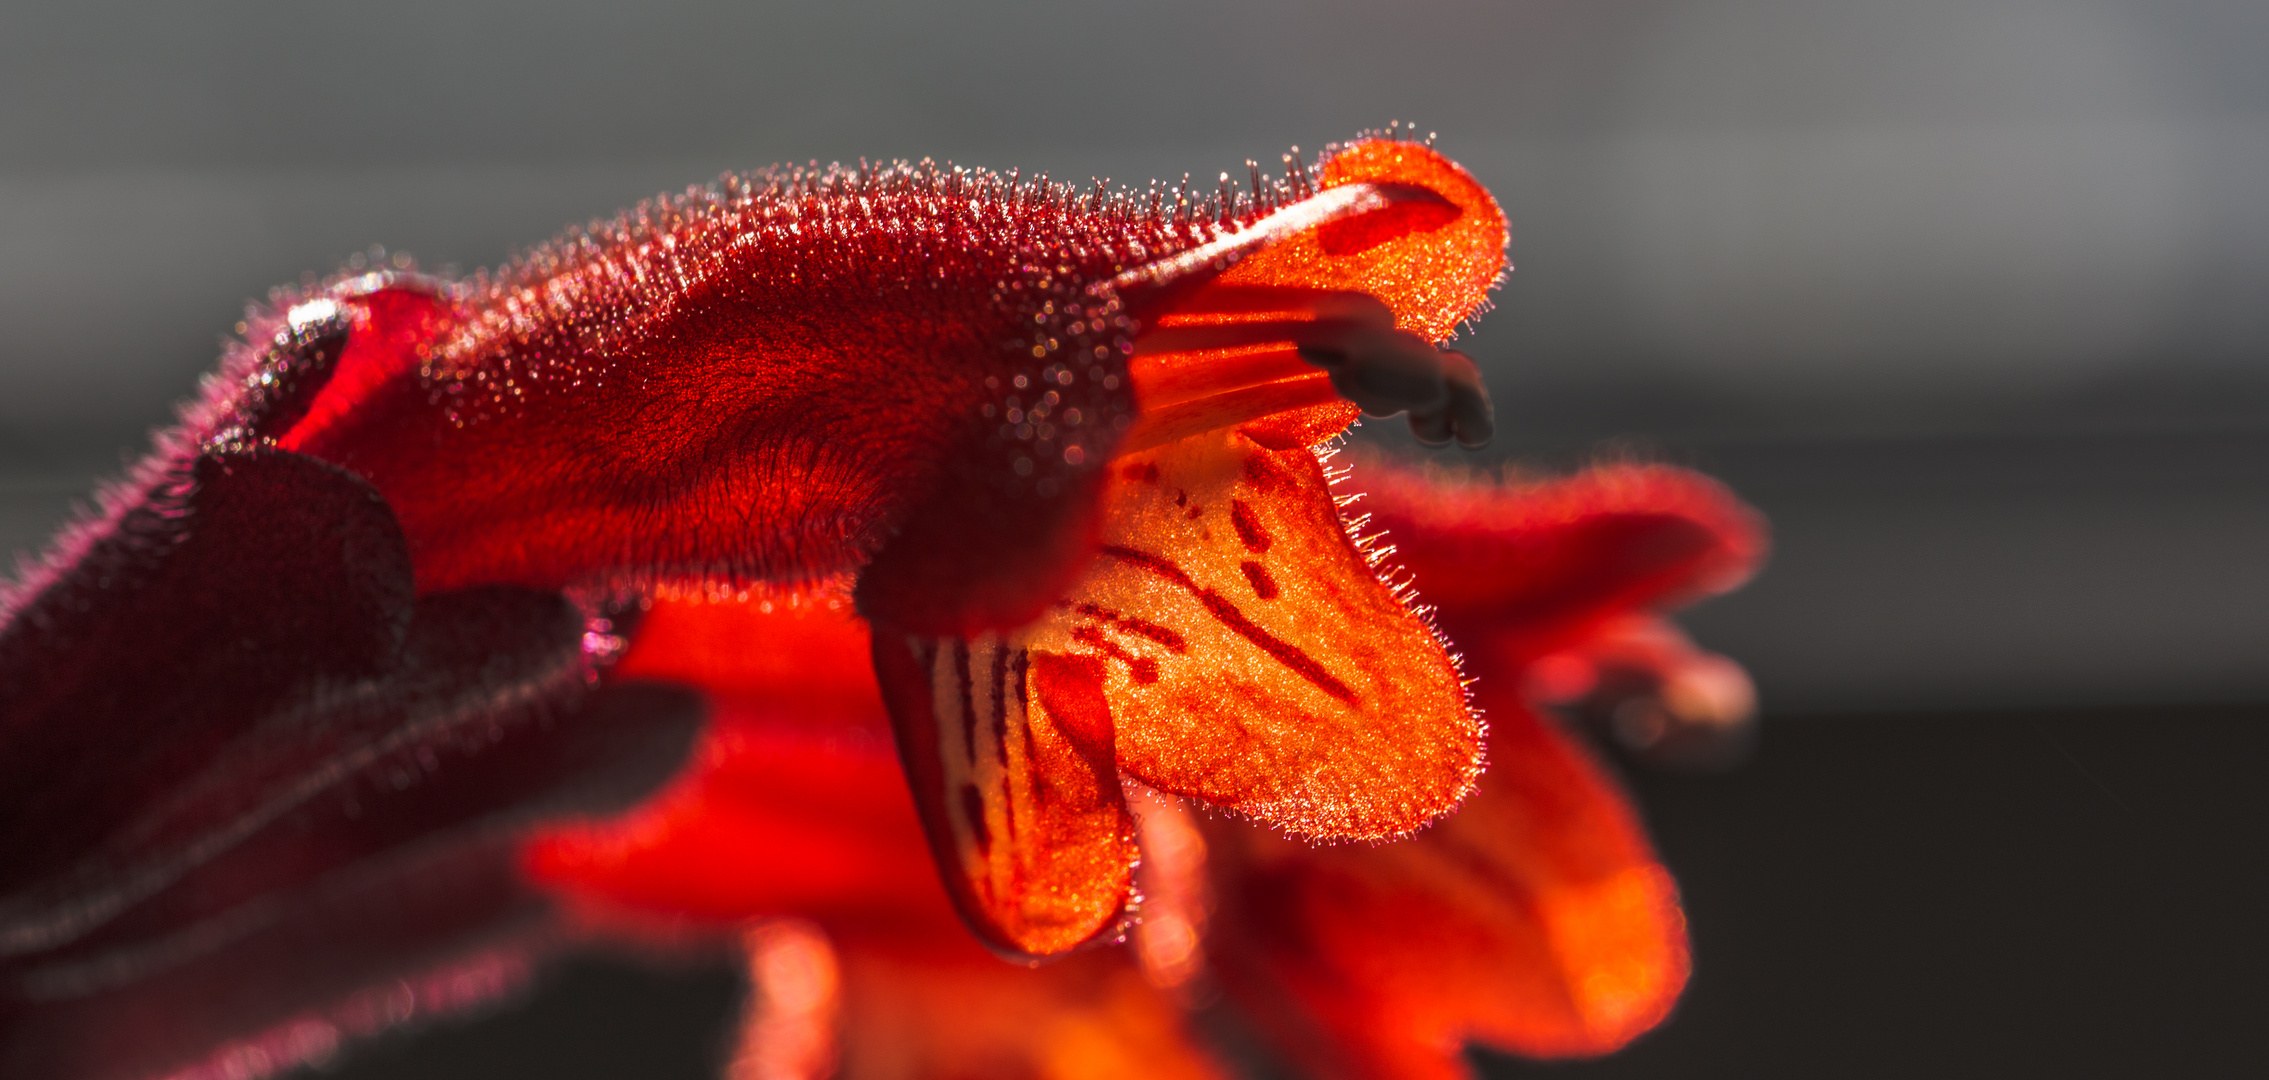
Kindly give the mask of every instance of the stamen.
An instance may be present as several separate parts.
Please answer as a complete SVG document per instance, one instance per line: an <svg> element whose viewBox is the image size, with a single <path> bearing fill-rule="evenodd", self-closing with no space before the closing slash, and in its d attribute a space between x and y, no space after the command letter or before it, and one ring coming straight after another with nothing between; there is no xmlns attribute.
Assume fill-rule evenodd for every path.
<svg viewBox="0 0 2269 1080"><path fill-rule="evenodd" d="M1104 287L1144 329L1136 336L1129 374L1142 415L1120 442L1119 453L1133 453L1201 432L1343 399L1376 416L1408 412L1410 425L1420 440L1437 446L1453 439L1470 449L1486 444L1492 432L1492 412L1473 363L1460 353L1437 350L1418 336L1395 329L1392 309L1375 297L1355 291L1217 284L1221 275L1247 256L1303 232L1378 216L1459 212L1439 194L1424 187L1398 183L1356 183L1327 188L1197 248L1121 273Z"/></svg>
<svg viewBox="0 0 2269 1080"><path fill-rule="evenodd" d="M1137 338L1129 374L1144 415L1121 442L1120 453L1133 453L1208 430L1238 424L1280 412L1344 399L1379 417L1407 411L1414 435L1432 446L1455 440L1470 449L1486 444L1492 432L1492 412L1477 370L1464 354L1436 349L1415 335L1393 329L1391 312L1378 300L1363 293L1276 287L1212 286L1189 297Z"/></svg>
<svg viewBox="0 0 2269 1080"><path fill-rule="evenodd" d="M1232 426L1295 409L1330 404L1342 399L1327 376L1319 372L1297 378L1279 380L1145 411L1119 444L1119 454L1135 453L1209 431Z"/></svg>
<svg viewBox="0 0 2269 1080"><path fill-rule="evenodd" d="M1299 332L1280 323L1240 325L1236 330L1259 329L1276 331L1245 342L1234 342L1235 335L1223 335L1233 343L1224 346L1150 351L1140 341L1130 371L1145 411L1273 381L1319 374L1316 364L1299 354Z"/></svg>

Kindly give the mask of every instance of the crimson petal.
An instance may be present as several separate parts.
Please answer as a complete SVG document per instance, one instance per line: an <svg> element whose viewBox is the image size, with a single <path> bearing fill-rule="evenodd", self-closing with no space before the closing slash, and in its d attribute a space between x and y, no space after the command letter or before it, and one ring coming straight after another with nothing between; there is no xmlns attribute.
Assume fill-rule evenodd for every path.
<svg viewBox="0 0 2269 1080"><path fill-rule="evenodd" d="M1132 817L1122 797L1112 746L1113 727L1098 660L1033 652L991 633L974 639L924 639L878 624L873 637L876 668L922 820L947 889L973 928L994 947L1015 956L1045 956L1065 951L1115 929L1125 916L1136 858Z"/></svg>
<svg viewBox="0 0 2269 1080"><path fill-rule="evenodd" d="M686 694L653 688L588 689L584 615L555 595L516 589L474 589L411 600L407 559L391 518L362 481L313 459L273 450L207 454L160 483L26 601L0 648L5 693L6 829L0 855L0 1070L12 1075L128 1076L185 1064L223 1039L246 1037L373 983L412 974L525 925L541 905L512 875L504 824L535 813L637 797L676 767L699 713Z"/></svg>

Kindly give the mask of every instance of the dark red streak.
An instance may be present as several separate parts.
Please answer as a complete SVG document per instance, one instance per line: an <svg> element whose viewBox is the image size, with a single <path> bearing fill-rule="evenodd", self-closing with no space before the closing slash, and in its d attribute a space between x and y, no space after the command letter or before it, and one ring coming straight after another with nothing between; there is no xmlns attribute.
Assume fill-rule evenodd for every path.
<svg viewBox="0 0 2269 1080"><path fill-rule="evenodd" d="M966 783L961 786L962 806L963 812L970 825L977 847L981 853L989 853L990 843L989 829L986 823L982 796L975 785Z"/></svg>
<svg viewBox="0 0 2269 1080"><path fill-rule="evenodd" d="M1260 524L1250 507L1242 500L1233 500L1231 517L1233 526L1247 550L1255 554L1265 553L1271 545L1272 540Z"/></svg>
<svg viewBox="0 0 2269 1080"><path fill-rule="evenodd" d="M1028 763L1034 760L1031 736L1030 701L1028 691L1027 675L1029 659L1026 650L1018 649L1010 665L1009 674L1013 679L1015 692L1024 721L1018 726L1026 748L1026 759ZM1017 828L1013 812L1005 812L1004 825L1007 841L1013 844L1016 840ZM1001 743L1001 751L1005 769L1006 755L1005 726ZM1003 810L1013 811L1013 802Z"/></svg>
<svg viewBox="0 0 2269 1080"><path fill-rule="evenodd" d="M1038 755L1032 732L1032 725L1028 722L1020 727L1027 767L1034 772L1035 787L1045 776L1032 763L1038 762ZM1015 832L1014 817L1014 805L1012 800L1005 808L1004 819L1008 825L1009 838L1013 841ZM1057 730L1061 732L1061 722L1051 714L1051 722L1057 724Z"/></svg>
<svg viewBox="0 0 2269 1080"><path fill-rule="evenodd" d="M1071 634L1074 640L1098 649L1110 657L1126 664L1132 677L1139 683L1148 684L1157 682L1159 677L1157 662L1150 658L1135 656L1118 644L1105 637L1101 630L1092 625L1076 627Z"/></svg>
<svg viewBox="0 0 2269 1080"><path fill-rule="evenodd" d="M1003 645L997 645L993 651L991 728L995 743L997 757L1003 770L1009 767L1006 745L1006 700L1009 650Z"/></svg>
<svg viewBox="0 0 2269 1080"><path fill-rule="evenodd" d="M1077 613L1103 622L1117 629L1147 638L1177 653L1186 653L1188 649L1186 639L1170 628L1119 613L1089 602L1081 602L1074 609Z"/></svg>
<svg viewBox="0 0 2269 1080"><path fill-rule="evenodd" d="M1134 549L1112 545L1103 548L1103 553L1151 572L1188 590L1219 621L1328 694L1352 706L1358 703L1354 692L1299 648L1278 638L1243 615L1235 605L1212 590L1201 588L1174 562Z"/></svg>
<svg viewBox="0 0 2269 1080"><path fill-rule="evenodd" d="M1279 591L1266 567L1255 560L1244 560L1239 567L1253 588L1257 598L1264 600L1273 600L1279 595Z"/></svg>
<svg viewBox="0 0 2269 1080"><path fill-rule="evenodd" d="M967 642L957 639L954 644L954 662L957 675L961 716L966 752L965 759L973 769L975 763L975 742L976 720L973 707L972 678L969 663L969 652Z"/></svg>

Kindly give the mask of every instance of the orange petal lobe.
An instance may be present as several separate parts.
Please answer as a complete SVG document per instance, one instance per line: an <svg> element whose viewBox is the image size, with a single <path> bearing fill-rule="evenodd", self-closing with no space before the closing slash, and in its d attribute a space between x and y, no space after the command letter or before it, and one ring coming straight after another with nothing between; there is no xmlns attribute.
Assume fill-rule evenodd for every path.
<svg viewBox="0 0 2269 1080"><path fill-rule="evenodd" d="M1433 632L1377 574L1342 526L1322 465L1308 449L1271 451L1238 432L1215 432L1122 460L1105 495L1103 555L1052 617L1019 633L1028 647L1093 663L1114 722L1119 766L1159 790L1188 795L1312 837L1377 838L1409 832L1451 808L1469 791L1480 768L1480 724L1468 709L1458 670Z"/></svg>
<svg viewBox="0 0 2269 1080"><path fill-rule="evenodd" d="M1216 850L1244 864L1216 916L1214 960L1227 985L1266 1020L1286 1047L1326 1075L1453 1077L1464 1075L1457 1048L1471 1040L1536 1058L1605 1054L1661 1021L1690 971L1685 930L1673 882L1656 861L1633 814L1593 762L1528 710L1500 701L1491 733L1491 770L1479 793L1460 813L1411 841L1375 848L1300 850L1249 829L1217 828Z"/></svg>
<svg viewBox="0 0 2269 1080"><path fill-rule="evenodd" d="M1103 694L1102 663L1092 658L1036 651L992 633L967 640L915 637L878 626L873 655L918 807L946 888L972 927L994 947L1014 955L1043 956L1064 952L1120 925L1127 904L1136 856L1131 815L1124 804L1112 755L1112 711Z"/></svg>
<svg viewBox="0 0 2269 1080"><path fill-rule="evenodd" d="M1264 448L1279 450L1315 446L1344 432L1361 415L1358 407L1342 399L1323 404L1308 406L1278 413L1244 425L1239 430Z"/></svg>
<svg viewBox="0 0 2269 1080"><path fill-rule="evenodd" d="M1320 184L1326 189L1349 183L1399 184L1423 189L1431 198L1398 201L1373 213L1338 220L1286 239L1239 262L1217 279L1215 286L1275 286L1360 292L1382 301L1395 312L1397 327L1437 342L1450 338L1459 323L1483 311L1487 294L1504 270L1508 231L1502 211L1484 188L1460 167L1426 145L1373 139L1350 146L1326 162Z"/></svg>
<svg viewBox="0 0 2269 1080"><path fill-rule="evenodd" d="M839 937L844 1028L855 1035L843 1044L841 1076L873 1080L929 1080L933 1078L1017 1078L1021 1080L1225 1080L1229 1074L1193 1039L1173 999L1153 988L1123 950L1088 950L1036 968L1005 964L959 935L918 941L876 933L845 933Z"/></svg>
<svg viewBox="0 0 2269 1080"><path fill-rule="evenodd" d="M841 1025L841 967L838 953L819 926L800 920L772 920L751 928L741 936L751 990L723 1080L820 1080L835 1075L840 1051L837 1031Z"/></svg>

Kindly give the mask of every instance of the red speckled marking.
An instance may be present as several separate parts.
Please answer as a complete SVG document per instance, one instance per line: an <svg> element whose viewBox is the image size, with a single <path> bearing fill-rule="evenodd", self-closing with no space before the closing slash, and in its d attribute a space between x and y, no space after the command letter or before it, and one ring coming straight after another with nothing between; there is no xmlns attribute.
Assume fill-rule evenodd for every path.
<svg viewBox="0 0 2269 1080"><path fill-rule="evenodd" d="M1130 548L1113 545L1102 548L1103 553L1153 573L1186 589L1217 619L1278 661L1328 694L1352 706L1357 704L1357 697L1352 690L1299 648L1277 637L1245 616L1233 603L1212 590L1200 587L1181 567L1169 560Z"/></svg>
<svg viewBox="0 0 2269 1080"><path fill-rule="evenodd" d="M1136 656L1115 642L1106 637L1100 629L1092 625L1084 625L1073 629L1071 637L1076 641L1097 649L1114 659L1126 664L1132 677L1139 683L1148 684L1157 682L1160 677L1156 661L1150 658Z"/></svg>
<svg viewBox="0 0 2269 1080"><path fill-rule="evenodd" d="M1254 492L1264 495L1283 493L1296 490L1297 482L1263 454L1249 454L1243 461L1243 480Z"/></svg>
<svg viewBox="0 0 2269 1080"><path fill-rule="evenodd" d="M1240 569L1253 588L1257 598L1264 600L1273 600L1280 595L1278 587L1266 567L1255 560L1245 560L1240 565Z"/></svg>
<svg viewBox="0 0 2269 1080"><path fill-rule="evenodd" d="M972 675L969 664L969 650L966 642L957 640L953 644L954 663L957 676L963 734L967 758L973 761L976 756L976 715L973 703Z"/></svg>
<svg viewBox="0 0 2269 1080"><path fill-rule="evenodd" d="M989 718L997 760L1004 769L1010 767L1006 749L1007 711L1007 696L1009 689L1010 649L993 649L991 709ZM1024 654L1022 650L1015 650L1018 682L1017 691L1022 706L1022 673Z"/></svg>
<svg viewBox="0 0 2269 1080"><path fill-rule="evenodd" d="M1132 617L1090 602L1082 602L1071 608L1078 614L1095 619L1117 629L1147 638L1177 653L1187 653L1188 647L1186 638L1170 628L1138 618Z"/></svg>
<svg viewBox="0 0 2269 1080"><path fill-rule="evenodd" d="M1265 553L1273 542L1248 504L1243 499L1232 499L1232 523L1246 549L1255 554Z"/></svg>
<svg viewBox="0 0 2269 1080"><path fill-rule="evenodd" d="M1432 232L1462 217L1462 208L1436 195L1433 199L1401 202L1376 211L1326 224L1318 230L1317 240L1320 248L1329 255L1344 256L1356 254L1415 232Z"/></svg>

